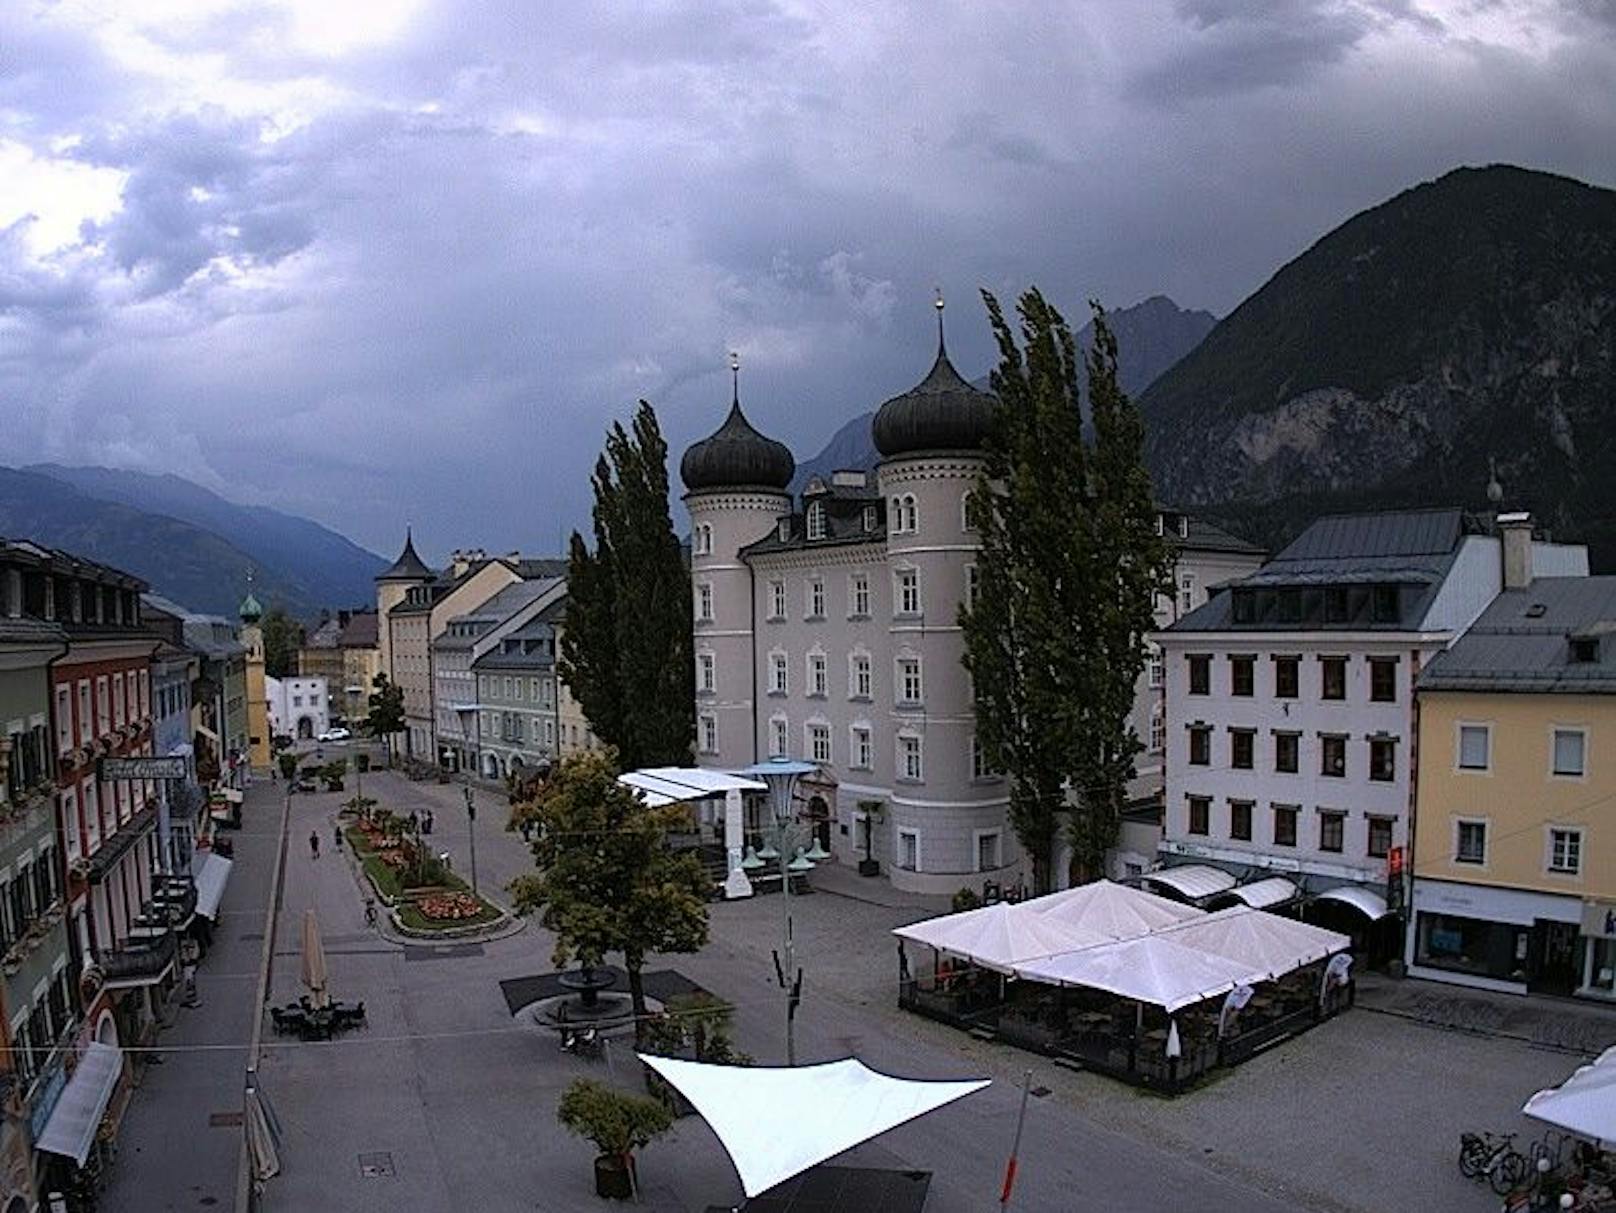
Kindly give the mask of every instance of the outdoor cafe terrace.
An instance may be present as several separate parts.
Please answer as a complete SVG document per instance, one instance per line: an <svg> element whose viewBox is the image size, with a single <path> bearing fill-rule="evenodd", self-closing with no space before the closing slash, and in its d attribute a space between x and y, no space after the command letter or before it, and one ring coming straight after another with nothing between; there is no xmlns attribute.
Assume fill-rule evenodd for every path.
<svg viewBox="0 0 1616 1213"><path fill-rule="evenodd" d="M1209 912L1140 890L1104 880L1019 903L999 903L900 927L900 1006L946 1023L1149 1087L1175 1092L1216 1066L1233 1064L1352 1005L1348 936L1246 906ZM930 971L912 971L905 943L922 944L933 953Z"/></svg>

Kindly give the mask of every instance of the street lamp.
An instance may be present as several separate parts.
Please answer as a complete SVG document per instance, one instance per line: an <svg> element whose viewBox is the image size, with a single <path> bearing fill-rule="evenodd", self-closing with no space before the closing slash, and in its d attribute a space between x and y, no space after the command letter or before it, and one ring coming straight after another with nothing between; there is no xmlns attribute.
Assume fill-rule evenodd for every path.
<svg viewBox="0 0 1616 1213"><path fill-rule="evenodd" d="M479 896L475 839L475 825L476 813L471 772L468 768L464 790L467 816L472 889L474 896ZM480 767L480 715L479 704L462 704L455 707L464 735L471 736L474 728L476 741L473 762Z"/></svg>
<svg viewBox="0 0 1616 1213"><path fill-rule="evenodd" d="M784 927L783 966L777 962L777 977L786 994L786 1037L788 1066L795 1066L794 1020L801 993L801 974L795 964L790 882L793 876L812 870L813 864L802 848L795 846L793 802L797 784L801 777L819 770L815 764L783 758L776 758L747 768L740 774L760 779L766 784L774 830L764 849L757 852L758 859L778 859L780 871Z"/></svg>

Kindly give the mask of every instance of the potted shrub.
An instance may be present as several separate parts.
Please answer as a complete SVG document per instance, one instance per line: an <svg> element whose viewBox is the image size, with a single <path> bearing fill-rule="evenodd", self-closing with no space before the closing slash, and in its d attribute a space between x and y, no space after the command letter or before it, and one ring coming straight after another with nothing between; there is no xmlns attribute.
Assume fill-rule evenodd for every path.
<svg viewBox="0 0 1616 1213"><path fill-rule="evenodd" d="M277 760L282 778L290 783L297 777L298 759L294 753L284 752L279 755Z"/></svg>
<svg viewBox="0 0 1616 1213"><path fill-rule="evenodd" d="M674 1119L662 1103L654 1099L623 1093L595 1080L578 1078L563 1092L556 1116L562 1127L594 1144L599 1153L595 1161L595 1181L597 1196L627 1200L634 1194L633 1154L670 1129Z"/></svg>
<svg viewBox="0 0 1616 1213"><path fill-rule="evenodd" d="M344 778L348 765L346 759L338 759L326 764L320 771L321 776L325 782L327 791L338 792L344 790Z"/></svg>
<svg viewBox="0 0 1616 1213"><path fill-rule="evenodd" d="M354 757L356 769L361 774L369 772L371 768L371 758L369 754L364 752L359 752Z"/></svg>

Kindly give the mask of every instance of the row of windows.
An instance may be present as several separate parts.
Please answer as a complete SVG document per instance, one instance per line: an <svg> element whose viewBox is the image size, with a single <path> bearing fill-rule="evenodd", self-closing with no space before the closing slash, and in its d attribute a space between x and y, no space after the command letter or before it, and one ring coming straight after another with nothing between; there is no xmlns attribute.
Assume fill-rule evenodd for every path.
<svg viewBox="0 0 1616 1213"><path fill-rule="evenodd" d="M1319 808L1314 815L1314 836L1308 841L1320 852L1341 854L1346 850L1347 814L1341 810ZM1278 847L1294 848L1300 845L1299 832L1302 819L1301 807L1293 804L1270 803L1267 839L1263 839ZM1254 842L1254 822L1257 806L1255 801L1230 798L1226 803L1226 817L1218 825L1220 834L1233 841ZM1372 858L1386 858L1392 845L1394 818L1372 815L1367 818L1367 829L1363 840L1364 854ZM1187 830L1190 835L1208 837L1214 833L1212 797L1191 795L1187 798L1188 814Z"/></svg>
<svg viewBox="0 0 1616 1213"><path fill-rule="evenodd" d="M73 690L65 683L55 688L55 717L58 752L65 753L77 744L86 745L102 734L140 720L150 714L150 693L149 670L133 670L110 675L97 676L92 683L90 679L79 679L76 684L77 714L75 723Z"/></svg>
<svg viewBox="0 0 1616 1213"><path fill-rule="evenodd" d="M1581 827L1552 825L1545 827L1543 867L1547 873L1568 876L1581 876L1583 867L1584 831ZM1470 818L1455 818L1453 824L1452 846L1453 862L1458 865L1486 867L1489 857L1489 822L1484 819Z"/></svg>
<svg viewBox="0 0 1616 1213"><path fill-rule="evenodd" d="M45 847L33 862L26 862L18 865L13 876L0 880L0 954L6 951L25 933L36 918L50 908L62 894L61 876L58 872L54 847Z"/></svg>
<svg viewBox="0 0 1616 1213"><path fill-rule="evenodd" d="M151 801L156 792L152 781L116 781L104 784L91 778L62 794L60 808L67 861L79 859L81 844L79 824L82 820L85 854L94 854L104 837L110 838L142 805ZM82 802L82 818L78 811Z"/></svg>
<svg viewBox="0 0 1616 1213"><path fill-rule="evenodd" d="M896 834L893 862L898 868L908 871L922 871L921 831L911 828L900 828ZM999 830L982 830L975 833L975 870L979 872L990 872L1002 867L1002 836Z"/></svg>
<svg viewBox="0 0 1616 1213"><path fill-rule="evenodd" d="M65 966L53 975L47 994L32 1006L24 1019L13 1027L11 1053L20 1078L20 1086L25 1093L49 1061L51 1046L66 1034L72 1023L72 1005L67 971Z"/></svg>
<svg viewBox="0 0 1616 1213"><path fill-rule="evenodd" d="M923 740L919 736L900 732L894 742L895 771L900 780L919 782L924 779ZM832 740L832 727L826 722L810 721L804 725L802 752L809 761L832 766L836 761ZM847 767L854 770L873 769L873 728L869 724L857 723L849 726ZM791 757L790 721L782 715L770 719L769 757ZM712 713L700 713L697 724L698 749L705 754L717 754L719 750L717 719ZM970 769L972 779L988 779L997 777L975 735L970 738Z"/></svg>
<svg viewBox="0 0 1616 1213"><path fill-rule="evenodd" d="M894 684L897 705L918 707L925 700L921 658L914 656L900 656L894 660ZM873 659L866 653L853 653L848 656L848 698L852 700L870 700L874 698ZM828 698L828 659L823 653L811 652L805 658L805 695L812 698ZM789 659L787 654L775 650L769 654L767 693L778 697L790 694ZM716 691L716 662L713 653L697 653L697 690L702 694Z"/></svg>
<svg viewBox="0 0 1616 1213"><path fill-rule="evenodd" d="M1275 699L1298 700L1302 693L1302 659L1294 655L1279 655L1271 658L1271 694ZM1345 656L1320 656L1318 660L1317 693L1323 701L1343 701L1347 700L1348 660ZM1369 657L1367 661L1369 672L1369 702L1396 702L1398 658L1393 657ZM1227 656L1229 696L1252 699L1257 691L1257 657L1248 653ZM1210 654L1189 654L1186 658L1188 665L1188 694L1196 696L1212 694L1214 660Z"/></svg>
<svg viewBox="0 0 1616 1213"><path fill-rule="evenodd" d="M1571 726L1555 726L1550 729L1547 744L1547 770L1551 776L1566 778L1581 778L1587 774L1587 733L1584 728ZM1455 766L1461 771L1484 773L1492 770L1492 725L1479 723L1460 723L1457 728Z"/></svg>
<svg viewBox="0 0 1616 1213"><path fill-rule="evenodd" d="M1388 735L1366 737L1367 775L1371 781L1390 782L1397 778L1397 738ZM1349 737L1344 734L1319 733L1317 737L1318 773L1323 777L1344 778L1348 776ZM1299 774L1303 735L1296 731L1273 730L1271 752L1272 770L1277 773ZM1257 729L1231 727L1226 730L1228 739L1228 767L1237 770L1255 770ZM1190 766L1211 766L1213 727L1200 723L1188 726L1188 761Z"/></svg>
<svg viewBox="0 0 1616 1213"><path fill-rule="evenodd" d="M550 706L552 699L552 681L547 677L543 678L535 677L478 675L479 696L486 699L497 696L516 701L528 699L543 706Z"/></svg>
<svg viewBox="0 0 1616 1213"><path fill-rule="evenodd" d="M919 616L922 612L921 586L918 569L902 568L893 571L894 616ZM847 615L849 619L870 618L872 613L871 587L868 573L860 571L849 574L847 592ZM804 588L804 618L810 622L827 618L827 593L824 578L817 577L808 579ZM769 582L767 622L785 622L788 618L788 590L783 579ZM698 582L694 587L694 615L697 622L708 623L715 619L713 586L706 582ZM976 602L978 582L976 565L970 565L964 570L963 601L967 609L973 609Z"/></svg>

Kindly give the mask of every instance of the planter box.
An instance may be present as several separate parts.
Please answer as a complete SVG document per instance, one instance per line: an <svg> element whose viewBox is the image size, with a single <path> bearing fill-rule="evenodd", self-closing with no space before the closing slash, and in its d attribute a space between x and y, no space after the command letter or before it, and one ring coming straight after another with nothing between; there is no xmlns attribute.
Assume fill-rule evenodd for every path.
<svg viewBox="0 0 1616 1213"><path fill-rule="evenodd" d="M632 1157L627 1160L609 1155L599 1155L595 1160L595 1186L598 1197L626 1200L631 1199L633 1194L632 1169Z"/></svg>
<svg viewBox="0 0 1616 1213"><path fill-rule="evenodd" d="M881 875L880 861L872 859L861 859L858 864L858 874L863 877L873 877Z"/></svg>

